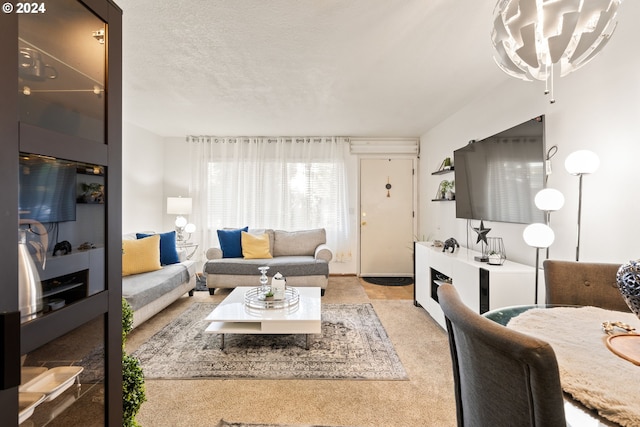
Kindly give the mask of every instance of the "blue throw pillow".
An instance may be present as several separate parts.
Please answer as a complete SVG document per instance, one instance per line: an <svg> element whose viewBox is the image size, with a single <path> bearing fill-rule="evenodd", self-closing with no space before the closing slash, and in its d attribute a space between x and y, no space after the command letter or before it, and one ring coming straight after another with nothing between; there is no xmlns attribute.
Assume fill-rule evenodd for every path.
<svg viewBox="0 0 640 427"><path fill-rule="evenodd" d="M170 232L162 233L159 234L160 238L160 261L161 265L166 265L178 263L180 262L179 257L176 246L176 234L175 230ZM154 234L136 233L136 238L140 239L151 236Z"/></svg>
<svg viewBox="0 0 640 427"><path fill-rule="evenodd" d="M241 240L241 232L243 231L248 232L248 226L241 229L223 230L217 230L218 238L222 252L223 252L223 258L238 258L243 257L242 251Z"/></svg>

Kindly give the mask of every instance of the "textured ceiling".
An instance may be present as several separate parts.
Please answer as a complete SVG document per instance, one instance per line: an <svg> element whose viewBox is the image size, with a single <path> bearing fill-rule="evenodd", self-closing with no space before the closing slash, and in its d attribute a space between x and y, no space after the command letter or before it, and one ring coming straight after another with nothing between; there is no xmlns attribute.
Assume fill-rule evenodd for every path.
<svg viewBox="0 0 640 427"><path fill-rule="evenodd" d="M168 1L164 0L115 0L124 12L123 70L124 120L163 136L213 135L324 135L380 137L395 136L419 136L454 111L507 78L493 62L489 36L494 0L207 0Z"/></svg>

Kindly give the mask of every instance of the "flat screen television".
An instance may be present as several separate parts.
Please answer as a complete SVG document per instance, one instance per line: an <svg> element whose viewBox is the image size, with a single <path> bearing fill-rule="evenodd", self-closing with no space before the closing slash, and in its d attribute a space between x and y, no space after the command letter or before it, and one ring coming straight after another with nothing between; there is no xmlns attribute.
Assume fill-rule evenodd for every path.
<svg viewBox="0 0 640 427"><path fill-rule="evenodd" d="M19 211L21 219L30 219L45 223L55 223L76 220L76 183L77 163L49 157L21 153L19 164L20 168L19 183Z"/></svg>
<svg viewBox="0 0 640 427"><path fill-rule="evenodd" d="M454 151L456 218L526 224L544 221L544 213L536 208L534 201L535 194L544 187L544 116L539 116L490 137L477 141L473 141L464 147Z"/></svg>

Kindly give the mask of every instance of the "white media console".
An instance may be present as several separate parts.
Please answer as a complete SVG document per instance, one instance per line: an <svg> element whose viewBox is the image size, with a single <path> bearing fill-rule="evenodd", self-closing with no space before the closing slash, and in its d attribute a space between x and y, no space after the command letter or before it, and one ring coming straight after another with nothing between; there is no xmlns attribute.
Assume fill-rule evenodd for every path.
<svg viewBox="0 0 640 427"><path fill-rule="evenodd" d="M506 260L503 265L491 265L473 259L481 253L464 248L458 248L454 253L442 252L442 247L434 247L431 242L415 242L415 287L414 304L422 307L445 329L444 315L437 300L437 287L444 282L450 282L455 286L463 302L480 315L487 311L502 307L533 304L535 300L535 268ZM537 302L544 302L544 278L540 272L538 287L539 297Z"/></svg>

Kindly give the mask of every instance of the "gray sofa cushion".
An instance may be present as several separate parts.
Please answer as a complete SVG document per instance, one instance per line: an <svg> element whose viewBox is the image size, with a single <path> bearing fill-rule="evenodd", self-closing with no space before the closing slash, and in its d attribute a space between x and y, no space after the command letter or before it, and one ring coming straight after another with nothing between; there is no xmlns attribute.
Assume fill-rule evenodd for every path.
<svg viewBox="0 0 640 427"><path fill-rule="evenodd" d="M305 256L314 256L315 251L318 246L326 243L326 233L325 229L308 230L296 231L291 232L279 230L274 230L274 245L272 254L274 257L304 255Z"/></svg>
<svg viewBox="0 0 640 427"><path fill-rule="evenodd" d="M256 281L260 275L258 268L260 266L266 265L270 267L267 275L272 276L279 271L284 277L293 276L320 275L329 276L329 268L328 263L324 260L317 260L312 256L278 256L280 257L269 259L258 259L228 258L209 260L204 267L204 272L208 274L256 275Z"/></svg>
<svg viewBox="0 0 640 427"><path fill-rule="evenodd" d="M128 276L122 277L122 294L134 311L156 300L159 296L163 295L179 286L184 282L188 282L190 278L195 272L195 262L191 261L185 261L185 262L163 266L160 270Z"/></svg>

